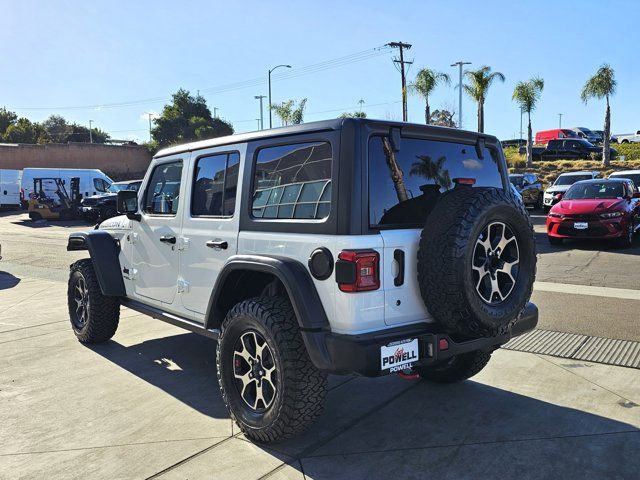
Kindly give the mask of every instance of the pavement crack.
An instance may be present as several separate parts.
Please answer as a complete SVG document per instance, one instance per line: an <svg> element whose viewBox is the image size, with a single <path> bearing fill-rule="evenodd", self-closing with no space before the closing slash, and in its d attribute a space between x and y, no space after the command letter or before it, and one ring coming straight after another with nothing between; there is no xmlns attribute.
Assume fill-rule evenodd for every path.
<svg viewBox="0 0 640 480"><path fill-rule="evenodd" d="M65 323L69 320L62 320L58 321L54 321L36 325L26 326L10 330L0 331L0 335L7 333L23 330L38 327L54 324L59 323Z"/></svg>
<svg viewBox="0 0 640 480"><path fill-rule="evenodd" d="M597 437L626 434L640 434L640 429L633 429L631 430L623 430L607 432L584 434L560 435L535 437L531 437L503 440L494 440L460 443L443 444L424 446L419 446L399 448L365 450L361 451L333 453L329 454L311 455L303 458L309 459L314 458L326 458L339 456L343 457L356 455L413 451L430 450L443 448L447 448L489 445L501 445L505 444L538 441L571 439Z"/></svg>

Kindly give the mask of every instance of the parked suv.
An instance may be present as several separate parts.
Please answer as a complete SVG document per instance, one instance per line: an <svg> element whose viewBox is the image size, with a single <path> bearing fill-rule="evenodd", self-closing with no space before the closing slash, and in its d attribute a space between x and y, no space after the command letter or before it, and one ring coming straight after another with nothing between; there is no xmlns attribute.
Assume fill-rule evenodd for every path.
<svg viewBox="0 0 640 480"><path fill-rule="evenodd" d="M121 305L218 340L216 352L217 376L223 399L235 421L249 438L265 443L300 434L320 415L327 393L327 373L372 376L408 371L435 382L458 382L479 372L487 364L493 351L513 337L535 328L538 309L529 302L536 268L533 228L523 206L511 193L504 156L496 137L448 128L361 119L339 119L208 140L161 150L153 159L138 194L124 189L118 193L119 216L103 222L98 229L70 235L68 250L87 250L90 256L71 265L68 293L69 314L74 332L81 343L105 342L115 334Z"/></svg>
<svg viewBox="0 0 640 480"><path fill-rule="evenodd" d="M543 209L543 193L544 191L541 183L536 175L532 173L526 173L522 174L509 174L509 180L521 196L524 204L533 208L539 209Z"/></svg>
<svg viewBox="0 0 640 480"><path fill-rule="evenodd" d="M87 220L92 221L105 220L117 215L117 192L124 189L135 191L137 192L142 182L141 180L132 180L112 183L107 190L106 194L91 196L82 199L80 208L82 216Z"/></svg>
<svg viewBox="0 0 640 480"><path fill-rule="evenodd" d="M552 185L551 185L545 190L543 200L545 211L549 211L553 205L559 202L564 194L570 187L570 186L579 181L597 178L599 175L599 171L579 171L577 172L570 172L564 173L558 176Z"/></svg>

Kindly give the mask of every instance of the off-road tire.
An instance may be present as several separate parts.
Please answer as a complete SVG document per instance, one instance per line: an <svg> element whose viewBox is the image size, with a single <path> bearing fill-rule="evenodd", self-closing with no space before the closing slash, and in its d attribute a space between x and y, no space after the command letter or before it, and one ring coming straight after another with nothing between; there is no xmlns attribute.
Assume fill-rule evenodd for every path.
<svg viewBox="0 0 640 480"><path fill-rule="evenodd" d="M503 189L487 188L456 187L442 195L429 217L422 232L418 253L418 280L422 297L429 313L451 334L467 338L490 337L506 334L531 297L536 270L536 258L533 226L524 205ZM472 266L472 260L476 241L484 229L493 222L503 223L510 228L517 241L519 260L514 286L500 303L484 302L476 288Z"/></svg>
<svg viewBox="0 0 640 480"><path fill-rule="evenodd" d="M104 342L112 338L118 328L120 309L120 303L118 298L103 295L96 276L91 259L80 259L70 266L70 276L68 284L68 308L72 328L78 340L82 343L99 343ZM83 325L78 319L76 298L78 282L83 279L88 295L87 318Z"/></svg>
<svg viewBox="0 0 640 480"><path fill-rule="evenodd" d="M237 303L228 313L222 325L216 356L217 375L223 399L232 417L247 437L258 442L269 443L280 441L294 436L306 430L322 413L327 391L327 375L316 368L311 361L305 347L293 309L288 299L283 297L257 297ZM234 348L240 336L249 331L255 331L263 337L272 352L276 371L277 390L272 405L261 413L249 407L240 395L234 377Z"/></svg>
<svg viewBox="0 0 640 480"><path fill-rule="evenodd" d="M549 244L556 246L559 246L563 244L563 238L555 237L551 236L547 236Z"/></svg>
<svg viewBox="0 0 640 480"><path fill-rule="evenodd" d="M463 381L479 373L488 363L492 354L481 350L455 356L443 363L430 366L416 367L415 370L422 379L438 383L454 383Z"/></svg>

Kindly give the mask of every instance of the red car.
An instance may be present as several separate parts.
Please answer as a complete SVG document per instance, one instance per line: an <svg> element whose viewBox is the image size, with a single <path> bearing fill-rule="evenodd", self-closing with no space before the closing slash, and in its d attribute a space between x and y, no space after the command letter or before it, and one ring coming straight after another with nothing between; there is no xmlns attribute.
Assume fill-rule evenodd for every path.
<svg viewBox="0 0 640 480"><path fill-rule="evenodd" d="M576 182L567 191L560 202L552 207L547 217L546 223L549 242L554 245L562 243L563 239L587 238L596 239L614 239L625 246L631 246L634 234L640 227L640 194L631 180L623 179L594 179Z"/></svg>

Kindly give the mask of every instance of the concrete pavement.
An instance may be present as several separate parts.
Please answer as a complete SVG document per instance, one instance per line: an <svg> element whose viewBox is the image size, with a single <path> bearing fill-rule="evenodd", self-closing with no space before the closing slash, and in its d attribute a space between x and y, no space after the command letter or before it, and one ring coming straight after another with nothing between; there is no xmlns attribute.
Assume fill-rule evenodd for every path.
<svg viewBox="0 0 640 480"><path fill-rule="evenodd" d="M474 379L458 385L444 386L403 380L395 376L379 378L332 377L326 411L314 427L298 439L268 447L248 443L228 417L215 381L214 342L124 309L121 324L112 342L87 348L76 341L67 320L64 283L39 279L19 279L0 273L0 479L79 478L106 479L153 478L201 479L304 478L315 479L404 477L483 478L634 478L640 470L640 370L586 363L510 351L496 351L489 366Z"/></svg>

